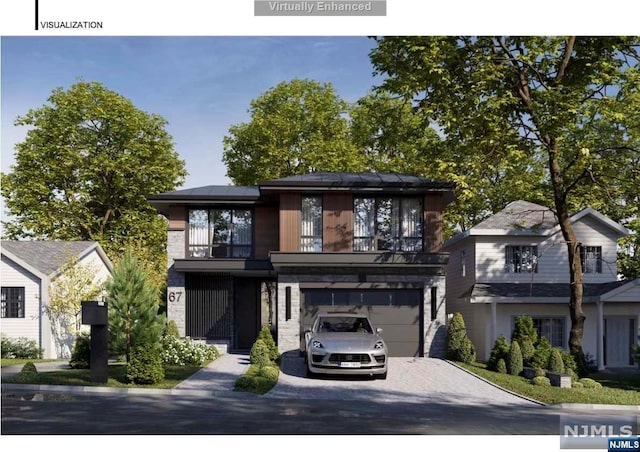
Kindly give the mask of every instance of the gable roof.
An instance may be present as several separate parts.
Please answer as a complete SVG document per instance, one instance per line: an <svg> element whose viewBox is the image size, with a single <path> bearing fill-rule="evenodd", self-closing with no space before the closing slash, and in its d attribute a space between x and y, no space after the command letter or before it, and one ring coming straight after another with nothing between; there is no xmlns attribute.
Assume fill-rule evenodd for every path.
<svg viewBox="0 0 640 452"><path fill-rule="evenodd" d="M449 239L442 247L446 248L472 235L479 236L499 236L508 235L531 236L550 236L560 231L560 226L552 210L544 206L521 200L510 203L502 210L479 223L468 230ZM569 218L570 222L574 223L587 216L591 217L611 229L620 237L631 234L628 229L597 211L591 208L586 208L573 215Z"/></svg>
<svg viewBox="0 0 640 452"><path fill-rule="evenodd" d="M71 255L81 258L93 250L96 249L107 266L111 269L111 263L100 247L98 242L92 241L7 241L3 240L1 243L2 251L8 258L25 267L30 271L34 270L42 276L49 277L57 273L66 262Z"/></svg>
<svg viewBox="0 0 640 452"><path fill-rule="evenodd" d="M521 200L510 203L501 211L487 218L473 227L472 229L492 229L541 230L553 228L556 224L556 219L555 215L549 208L533 203Z"/></svg>

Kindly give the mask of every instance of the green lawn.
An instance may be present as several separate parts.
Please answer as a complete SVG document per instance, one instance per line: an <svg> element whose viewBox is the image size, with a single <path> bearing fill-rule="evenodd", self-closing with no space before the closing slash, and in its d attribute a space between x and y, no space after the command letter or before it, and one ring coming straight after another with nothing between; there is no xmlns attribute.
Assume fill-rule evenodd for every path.
<svg viewBox="0 0 640 452"><path fill-rule="evenodd" d="M201 366L173 366L165 367L165 379L160 383L153 385L141 385L131 384L126 382L126 364L112 364L108 366L108 380L106 384L96 383L92 382L90 378L90 370L86 369L76 369L62 370L47 372L41 372L35 375L33 379L29 384L60 385L85 386L103 386L125 388L135 387L168 389L172 388L202 368ZM14 379L13 377L2 378L3 383L12 383Z"/></svg>
<svg viewBox="0 0 640 452"><path fill-rule="evenodd" d="M622 374L618 375L606 373L596 373L589 376L603 385L602 389L544 387L532 385L529 380L522 377L502 374L487 370L485 364L479 363L470 364L456 363L460 366L508 390L529 398L548 404L573 403L609 404L624 405L640 405L640 374L636 373Z"/></svg>
<svg viewBox="0 0 640 452"><path fill-rule="evenodd" d="M15 365L23 365L28 362L37 363L59 361L56 359L35 359L1 358L0 361L0 367L3 367ZM64 361L69 361L67 360L61 360Z"/></svg>

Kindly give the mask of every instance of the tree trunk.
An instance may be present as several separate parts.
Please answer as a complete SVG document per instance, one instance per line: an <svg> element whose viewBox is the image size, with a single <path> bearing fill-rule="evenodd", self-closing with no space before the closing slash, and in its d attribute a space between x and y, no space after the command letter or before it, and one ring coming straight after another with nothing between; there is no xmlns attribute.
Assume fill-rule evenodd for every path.
<svg viewBox="0 0 640 452"><path fill-rule="evenodd" d="M582 358L582 342L585 318L582 306L583 296L583 276L580 255L580 244L577 240L569 216L565 188L557 155L558 151L555 139L550 138L549 167L554 196L554 201L562 234L567 246L570 271L570 295L569 306L571 321L571 327L568 344L571 353Z"/></svg>

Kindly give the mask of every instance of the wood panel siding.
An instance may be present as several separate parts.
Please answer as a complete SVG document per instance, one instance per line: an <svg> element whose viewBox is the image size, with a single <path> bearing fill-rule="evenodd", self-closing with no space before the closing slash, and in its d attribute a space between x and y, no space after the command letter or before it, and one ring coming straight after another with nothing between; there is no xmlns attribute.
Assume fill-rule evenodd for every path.
<svg viewBox="0 0 640 452"><path fill-rule="evenodd" d="M353 226L354 222L353 213L353 196L349 193L326 193L323 198L323 252L351 252L353 248Z"/></svg>
<svg viewBox="0 0 640 452"><path fill-rule="evenodd" d="M186 273L186 335L195 338L220 339L230 339L233 333L232 329L233 315L232 309L233 287L233 278L227 275L220 274Z"/></svg>
<svg viewBox="0 0 640 452"><path fill-rule="evenodd" d="M280 197L280 208L279 223L280 227L279 236L279 251L284 252L299 252L301 239L301 197L300 193L282 193Z"/></svg>
<svg viewBox="0 0 640 452"><path fill-rule="evenodd" d="M444 203L442 198L442 194L438 193L429 193L425 195L424 202L424 252L438 252L441 250L442 242L442 231L443 227L442 222L442 211L444 207Z"/></svg>
<svg viewBox="0 0 640 452"><path fill-rule="evenodd" d="M187 222L187 211L184 205L171 205L169 209L169 230L185 230Z"/></svg>
<svg viewBox="0 0 640 452"><path fill-rule="evenodd" d="M254 257L257 259L265 259L269 257L269 251L279 251L279 212L277 206L256 206L254 212L254 226L255 230L254 251Z"/></svg>

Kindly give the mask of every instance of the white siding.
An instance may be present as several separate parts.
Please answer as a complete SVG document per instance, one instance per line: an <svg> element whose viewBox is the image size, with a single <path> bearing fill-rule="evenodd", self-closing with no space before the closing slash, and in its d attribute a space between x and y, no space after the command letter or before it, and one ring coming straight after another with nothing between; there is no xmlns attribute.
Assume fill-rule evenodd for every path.
<svg viewBox="0 0 640 452"><path fill-rule="evenodd" d="M478 282L526 283L530 282L539 283L556 283L569 282L568 254L566 245L560 232L548 237L496 236L478 236L476 240L476 269ZM574 224L574 230L578 240L586 246L602 246L602 257L603 261L601 274L584 274L584 283L601 283L617 280L616 255L616 235L602 223L586 216ZM505 268L505 250L508 245L525 245L538 246L538 273L506 273Z"/></svg>
<svg viewBox="0 0 640 452"><path fill-rule="evenodd" d="M584 274L584 283L598 283L617 280L617 268L616 264L617 254L617 237L611 229L605 226L602 222L594 220L592 217L586 216L574 223L574 230L579 241L585 246L602 246L602 274Z"/></svg>
<svg viewBox="0 0 640 452"><path fill-rule="evenodd" d="M40 279L28 272L3 255L1 261L0 273L2 276L2 287L25 287L25 318L4 318L0 319L0 332L11 338L17 338L24 337L36 341L41 347L40 328L40 303L42 295L40 289Z"/></svg>
<svg viewBox="0 0 640 452"><path fill-rule="evenodd" d="M103 286L110 276L111 275L109 269L100 256L96 250L94 249L80 260L79 264L84 266L87 265L92 267L96 272L94 278L93 283L98 286Z"/></svg>

